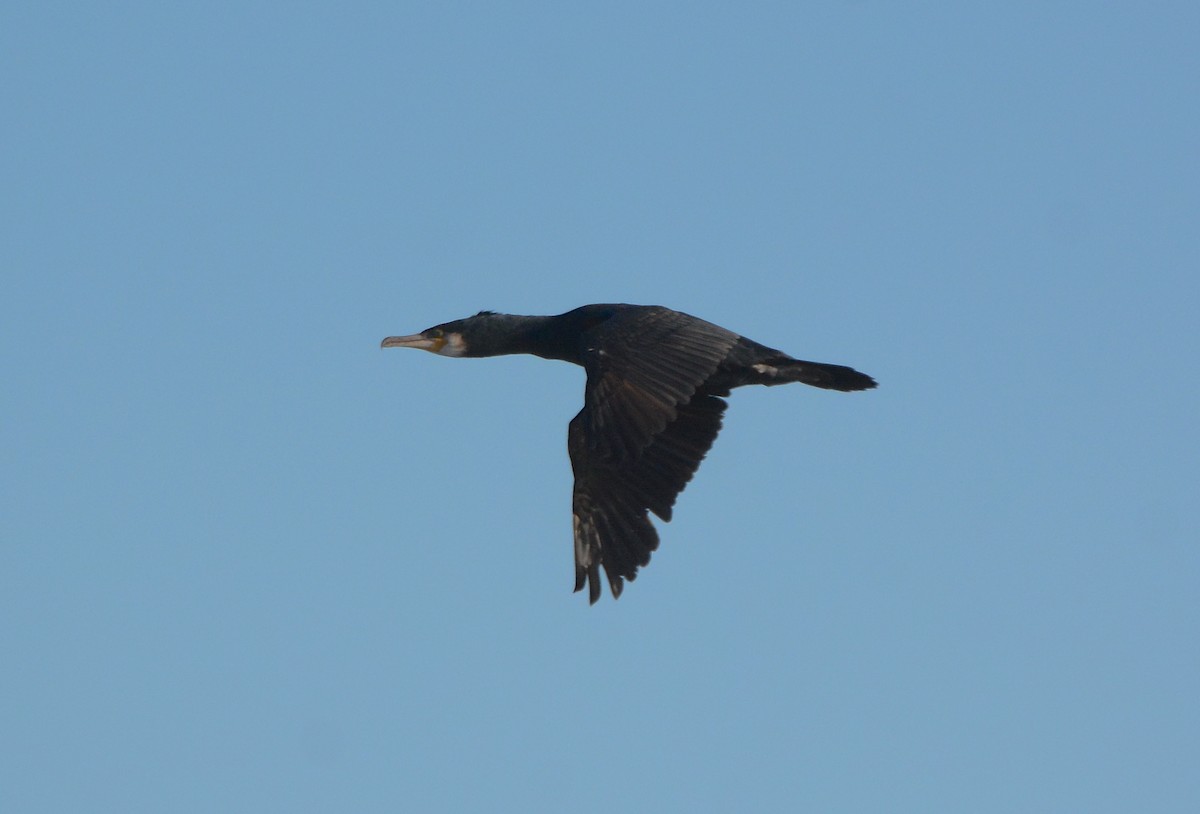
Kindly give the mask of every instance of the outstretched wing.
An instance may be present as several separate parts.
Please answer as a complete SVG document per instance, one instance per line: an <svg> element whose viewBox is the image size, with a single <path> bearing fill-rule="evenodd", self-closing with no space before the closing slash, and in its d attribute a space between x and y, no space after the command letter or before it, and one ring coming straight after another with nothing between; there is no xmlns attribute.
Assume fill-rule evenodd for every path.
<svg viewBox="0 0 1200 814"><path fill-rule="evenodd" d="M647 512L669 521L674 501L695 472L719 432L726 402L708 392L698 391L716 372L741 337L725 329L689 315L659 307L638 307L618 312L585 332L581 360L587 372L584 407L570 424L568 446L575 477L573 508L577 591L587 583L592 604L601 594L599 571L603 566L614 597L621 595L624 580L634 580L638 568L647 565L659 539Z"/></svg>
<svg viewBox="0 0 1200 814"><path fill-rule="evenodd" d="M575 546L576 592L588 584L590 604L597 602L601 593L599 570L602 565L614 598L622 593L624 579L635 580L637 569L648 564L659 538L648 516L648 510L669 521L676 498L690 480L719 433L726 402L717 396L699 395L687 403L674 406L675 417L653 439L635 460L617 460L597 455L589 448L586 427L587 406L570 424L568 446L575 477L572 508Z"/></svg>

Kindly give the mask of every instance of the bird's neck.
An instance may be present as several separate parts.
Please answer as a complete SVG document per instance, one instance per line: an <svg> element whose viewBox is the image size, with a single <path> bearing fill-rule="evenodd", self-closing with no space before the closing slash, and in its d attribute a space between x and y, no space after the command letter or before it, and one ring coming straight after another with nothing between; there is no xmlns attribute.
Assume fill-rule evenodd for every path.
<svg viewBox="0 0 1200 814"><path fill-rule="evenodd" d="M496 348L497 354L529 354L548 359L560 360L581 364L580 338L582 331L589 327L573 311L563 315L547 316L506 315L503 333L504 339Z"/></svg>
<svg viewBox="0 0 1200 814"><path fill-rule="evenodd" d="M560 355L554 355L560 343L556 341L555 316L538 316L498 314L490 317L491 324L489 325L491 337L486 344L487 352L479 355L491 356L517 354L529 354L541 356L545 358L564 358Z"/></svg>

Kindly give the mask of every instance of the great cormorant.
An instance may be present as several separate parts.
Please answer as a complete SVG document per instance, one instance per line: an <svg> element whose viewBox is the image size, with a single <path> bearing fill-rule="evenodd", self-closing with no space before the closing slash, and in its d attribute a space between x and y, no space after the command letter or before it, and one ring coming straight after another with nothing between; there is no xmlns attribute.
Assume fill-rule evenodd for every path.
<svg viewBox="0 0 1200 814"><path fill-rule="evenodd" d="M575 478L572 504L577 592L587 583L591 604L601 595L599 570L602 565L614 598L621 596L623 581L635 579L638 568L647 565L659 541L647 511L669 522L676 497L690 480L718 434L731 389L749 384L773 385L797 382L839 391L859 391L877 386L873 378L846 366L798 360L704 320L664 307L593 303L556 316L517 316L484 311L471 317L434 326L416 335L384 338L380 346L417 348L449 357L483 357L522 353L579 364L586 372L584 407L569 424L568 450Z"/></svg>

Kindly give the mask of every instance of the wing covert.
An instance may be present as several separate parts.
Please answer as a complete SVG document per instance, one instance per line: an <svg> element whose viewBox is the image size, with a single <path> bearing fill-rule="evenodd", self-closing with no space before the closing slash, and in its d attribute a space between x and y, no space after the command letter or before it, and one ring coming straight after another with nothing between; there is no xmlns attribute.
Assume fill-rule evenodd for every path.
<svg viewBox="0 0 1200 814"><path fill-rule="evenodd" d="M584 409L580 415L585 444L598 456L615 461L634 461L676 417L678 405L686 404L702 384L710 378L741 337L728 330L686 314L659 307L648 307L619 313L587 333L582 363L587 373Z"/></svg>

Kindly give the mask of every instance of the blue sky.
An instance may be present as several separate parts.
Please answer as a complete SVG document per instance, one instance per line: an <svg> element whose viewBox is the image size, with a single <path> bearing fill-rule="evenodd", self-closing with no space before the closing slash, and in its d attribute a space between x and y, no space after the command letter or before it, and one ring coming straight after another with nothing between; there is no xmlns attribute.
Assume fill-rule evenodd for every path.
<svg viewBox="0 0 1200 814"><path fill-rule="evenodd" d="M13 812L528 811L1114 812L1196 810L1200 803L1200 687L1196 318L1200 209L1199 12L1193 3L881 3L8 4L0 14L3 487L0 505L0 809ZM477 312L552 313L603 301L668 304L804 358L850 364L879 378L878 391L849 395L796 387L735 392L722 437L679 503L652 563L617 603L574 595L565 425L582 403L582 371L527 356L462 361L378 348L379 339Z"/></svg>

